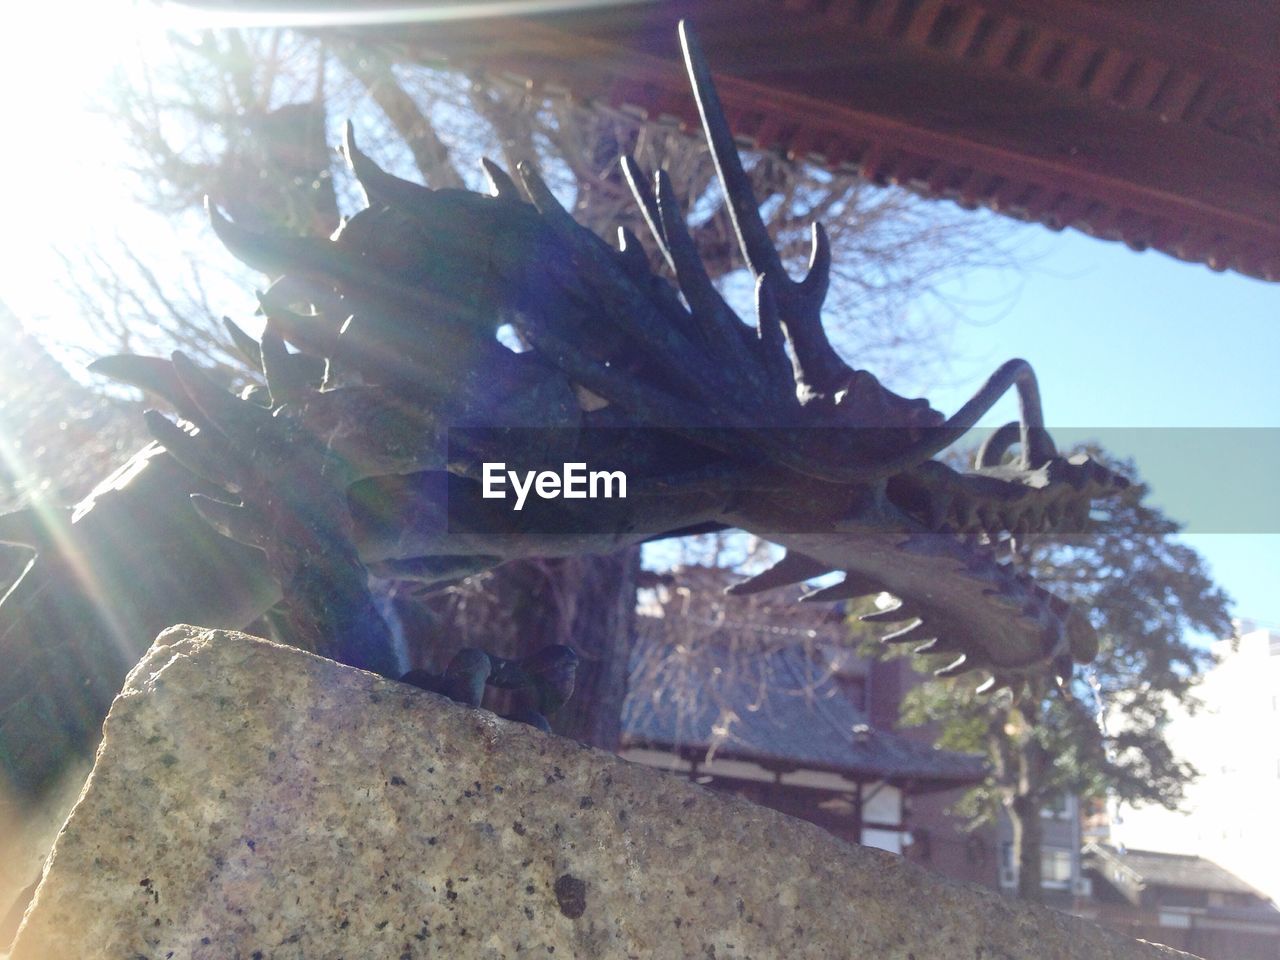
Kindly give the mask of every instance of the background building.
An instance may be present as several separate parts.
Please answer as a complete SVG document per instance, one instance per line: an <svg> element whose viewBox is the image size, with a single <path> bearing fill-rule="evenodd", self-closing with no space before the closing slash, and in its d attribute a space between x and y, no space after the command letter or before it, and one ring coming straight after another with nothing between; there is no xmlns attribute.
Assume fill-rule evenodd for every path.
<svg viewBox="0 0 1280 960"><path fill-rule="evenodd" d="M724 605L723 588L731 579L726 571L686 566L671 581L682 586L658 585L658 601L643 607L623 718L623 758L680 773L697 782L731 792L820 825L846 840L899 853L931 843L930 823L918 837L916 811L932 809L926 798L939 793L950 796L983 778L983 758L938 749L929 742L894 731L899 696L898 665L872 662L855 654L843 616L829 608L794 603L793 591L766 598L733 599L734 607Z"/></svg>
<svg viewBox="0 0 1280 960"><path fill-rule="evenodd" d="M1280 956L1280 915L1263 894L1218 865L1202 857L1090 843L1085 852L1085 864L1093 883L1094 900L1088 915L1103 924L1131 936L1168 945L1211 960L1274 960Z"/></svg>

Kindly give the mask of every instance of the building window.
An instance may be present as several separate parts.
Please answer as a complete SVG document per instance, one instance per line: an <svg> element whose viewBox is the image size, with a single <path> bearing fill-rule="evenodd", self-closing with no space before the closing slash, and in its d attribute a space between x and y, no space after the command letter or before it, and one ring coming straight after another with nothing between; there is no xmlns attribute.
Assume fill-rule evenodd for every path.
<svg viewBox="0 0 1280 960"><path fill-rule="evenodd" d="M1050 848L1042 848L1041 855L1041 863L1042 883L1046 885L1062 885L1069 884L1072 878L1072 859L1070 850Z"/></svg>
<svg viewBox="0 0 1280 960"><path fill-rule="evenodd" d="M1041 814L1042 818L1061 820L1068 819L1070 814L1069 797L1065 794L1060 794L1041 808Z"/></svg>
<svg viewBox="0 0 1280 960"><path fill-rule="evenodd" d="M1073 859L1069 850L1057 848L1041 847L1041 883L1045 886L1058 888L1070 885L1073 875ZM1000 844L1000 881L1002 886L1009 887L1016 886L1017 871L1013 856L1013 844L1007 841Z"/></svg>

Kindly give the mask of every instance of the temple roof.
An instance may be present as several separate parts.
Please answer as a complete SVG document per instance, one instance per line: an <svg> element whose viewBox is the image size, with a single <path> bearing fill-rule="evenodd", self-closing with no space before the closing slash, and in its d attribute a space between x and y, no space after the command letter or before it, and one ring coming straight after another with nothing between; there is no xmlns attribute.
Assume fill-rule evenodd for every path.
<svg viewBox="0 0 1280 960"><path fill-rule="evenodd" d="M621 3L542 3L542 14L373 28L371 35L415 57L442 56L567 90L576 96L692 124L697 115L678 61L675 22L685 16L694 24L711 61L732 127L747 143L836 167L855 167L867 178L1060 229L1070 226L1095 236L1260 278L1280 280L1280 79L1280 3L1275 0L1153 0L1132 4L1069 0L633 0ZM309 7L348 10L345 0L315 0ZM432 4L403 3L421 12Z"/></svg>

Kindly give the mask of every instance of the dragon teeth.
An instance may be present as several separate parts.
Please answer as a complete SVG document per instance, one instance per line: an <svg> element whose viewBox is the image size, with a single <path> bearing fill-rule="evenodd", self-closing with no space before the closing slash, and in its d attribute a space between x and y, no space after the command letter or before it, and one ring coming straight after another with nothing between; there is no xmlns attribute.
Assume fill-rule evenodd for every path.
<svg viewBox="0 0 1280 960"><path fill-rule="evenodd" d="M979 695L985 695L989 693L994 693L1002 685L994 674L977 687L974 692Z"/></svg>
<svg viewBox="0 0 1280 960"><path fill-rule="evenodd" d="M859 617L860 621L874 623L893 622L911 619L919 619L924 615L921 608L909 602L901 602L898 606L865 614Z"/></svg>
<svg viewBox="0 0 1280 960"><path fill-rule="evenodd" d="M968 654L961 654L957 659L942 669L935 671L934 676L941 678L949 678L958 676L974 668L969 663Z"/></svg>
<svg viewBox="0 0 1280 960"><path fill-rule="evenodd" d="M816 602L846 600L880 592L881 588L877 582L865 577L849 572L843 581L825 588L817 589L800 597L800 602Z"/></svg>
<svg viewBox="0 0 1280 960"><path fill-rule="evenodd" d="M923 621L919 621L904 628L881 637L880 642L884 644L898 644L914 642L926 635L923 626Z"/></svg>
<svg viewBox="0 0 1280 960"><path fill-rule="evenodd" d="M963 651L963 644L954 638L944 637L938 637L928 641L913 649L913 653L932 655L954 653Z"/></svg>

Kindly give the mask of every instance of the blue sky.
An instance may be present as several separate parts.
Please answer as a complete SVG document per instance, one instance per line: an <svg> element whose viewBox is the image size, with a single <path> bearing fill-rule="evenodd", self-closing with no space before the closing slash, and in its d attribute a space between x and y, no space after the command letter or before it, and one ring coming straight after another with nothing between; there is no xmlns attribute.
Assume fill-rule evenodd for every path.
<svg viewBox="0 0 1280 960"><path fill-rule="evenodd" d="M1014 355L1030 360L1036 368L1048 422L1062 442L1076 430L1095 436L1116 454L1133 456L1152 489L1152 500L1189 527L1185 538L1208 560L1214 574L1236 601L1235 614L1280 627L1280 535L1274 491L1280 480L1280 286L1181 262L1158 252L1135 253L1120 244L1097 241L1072 230L1057 234L1030 225L1018 229L1032 255L1021 290L1000 318L988 323L962 323L955 332L954 383L929 391L935 407L952 412L997 363ZM953 286L951 294L980 299L998 289L1002 279L978 273ZM990 423L1017 418L1010 399ZM1207 510L1211 498L1220 498L1227 510Z"/></svg>

